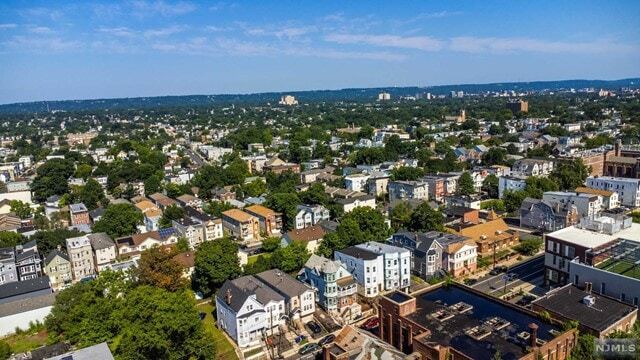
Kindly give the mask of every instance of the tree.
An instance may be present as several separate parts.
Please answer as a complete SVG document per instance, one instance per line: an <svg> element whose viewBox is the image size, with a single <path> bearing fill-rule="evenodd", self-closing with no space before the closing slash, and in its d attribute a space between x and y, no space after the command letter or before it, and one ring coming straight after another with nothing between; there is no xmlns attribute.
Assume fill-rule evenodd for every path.
<svg viewBox="0 0 640 360"><path fill-rule="evenodd" d="M271 265L285 272L290 273L298 272L304 265L310 256L305 243L297 241L295 241L285 247L279 248L273 253L271 260Z"/></svg>
<svg viewBox="0 0 640 360"><path fill-rule="evenodd" d="M17 245L24 243L26 239L20 234L10 231L0 231L0 248L12 247L12 248L16 246Z"/></svg>
<svg viewBox="0 0 640 360"><path fill-rule="evenodd" d="M175 205L170 206L166 207L161 218L158 223L159 228L167 228L172 226L172 221L182 219L185 215L185 211L182 207Z"/></svg>
<svg viewBox="0 0 640 360"><path fill-rule="evenodd" d="M280 238L276 237L270 237L268 238L263 240L262 245L262 249L267 252L271 252L279 248L281 243L281 242Z"/></svg>
<svg viewBox="0 0 640 360"><path fill-rule="evenodd" d="M498 147L492 147L483 155L482 160L485 165L499 165L505 163L505 157L507 153L505 149Z"/></svg>
<svg viewBox="0 0 640 360"><path fill-rule="evenodd" d="M530 197L538 199L542 199L544 192L551 191L558 191L558 184L552 180L548 178L543 177L529 176L525 181L525 191Z"/></svg>
<svg viewBox="0 0 640 360"><path fill-rule="evenodd" d="M498 198L499 194L499 181L498 177L493 174L489 174L483 181L483 183L481 189L487 193L489 197L494 198Z"/></svg>
<svg viewBox="0 0 640 360"><path fill-rule="evenodd" d="M68 192L68 178L72 176L75 170L72 162L68 160L55 158L47 161L37 169L37 174L31 184L31 189L34 195L34 199L39 202L44 202L50 195L62 195Z"/></svg>
<svg viewBox="0 0 640 360"><path fill-rule="evenodd" d="M147 178L144 182L145 195L147 195L147 196L160 191L162 188L161 184L162 180L162 176L156 174Z"/></svg>
<svg viewBox="0 0 640 360"><path fill-rule="evenodd" d="M419 179L424 176L424 170L420 168L415 167L401 166L403 167L396 168L391 171L391 179L395 181L415 181Z"/></svg>
<svg viewBox="0 0 640 360"><path fill-rule="evenodd" d="M301 202L297 194L295 193L278 193L270 194L267 199L265 205L271 209L282 214L283 222L283 230L286 231L295 227L295 219L297 212L297 207Z"/></svg>
<svg viewBox="0 0 640 360"><path fill-rule="evenodd" d="M411 219L412 210L408 202L401 202L391 209L390 216L391 224L394 230L399 230L405 228L407 228Z"/></svg>
<svg viewBox="0 0 640 360"><path fill-rule="evenodd" d="M170 291L177 291L185 288L186 282L182 275L184 270L180 264L173 259L177 251L156 246L149 249L143 252L137 266L134 271L138 284L155 286Z"/></svg>
<svg viewBox="0 0 640 360"><path fill-rule="evenodd" d="M461 195L467 196L475 193L474 181L473 180L470 174L470 173L465 171L460 177L458 183L458 194Z"/></svg>
<svg viewBox="0 0 640 360"><path fill-rule="evenodd" d="M30 240L35 240L40 253L46 256L50 251L55 249L59 246L62 248L66 248L66 239L80 236L84 234L76 230L71 230L64 228L59 229L45 230L40 230L30 237Z"/></svg>
<svg viewBox="0 0 640 360"><path fill-rule="evenodd" d="M528 239L526 240L521 240L519 244L515 248L515 250L524 255L530 256L535 254L539 251L543 244L542 239Z"/></svg>
<svg viewBox="0 0 640 360"><path fill-rule="evenodd" d="M235 208L234 206L228 203L219 201L209 201L204 207L203 205L203 210L208 214L212 215L219 218L222 217L222 212Z"/></svg>
<svg viewBox="0 0 640 360"><path fill-rule="evenodd" d="M412 214L409 223L409 229L413 231L427 232L428 231L444 231L444 218L441 212L430 207L426 202L419 205Z"/></svg>
<svg viewBox="0 0 640 360"><path fill-rule="evenodd" d="M586 167L580 158L568 161L559 162L549 176L549 178L557 183L560 189L565 190L572 190L583 185L590 172L590 168Z"/></svg>
<svg viewBox="0 0 640 360"><path fill-rule="evenodd" d="M580 334L577 341L575 346L571 352L571 359L580 360L592 360L601 359L597 355L595 347L595 339L592 335L588 334Z"/></svg>
<svg viewBox="0 0 640 360"><path fill-rule="evenodd" d="M2 340L0 340L0 360L4 360L9 358L12 354L12 351L10 346L6 341Z"/></svg>
<svg viewBox="0 0 640 360"><path fill-rule="evenodd" d="M242 187L245 196L254 197L260 196L261 195L267 192L267 187L265 182L260 179L257 179L247 184L244 184Z"/></svg>
<svg viewBox="0 0 640 360"><path fill-rule="evenodd" d="M190 247L189 243L187 238L183 236L180 236L177 241L176 246L176 250L181 253L184 252L189 251Z"/></svg>
<svg viewBox="0 0 640 360"><path fill-rule="evenodd" d="M10 211L14 213L15 213L15 215L22 219L25 219L30 217L32 213L32 210L30 206L26 203L19 200L12 200L9 202L10 206Z"/></svg>
<svg viewBox="0 0 640 360"><path fill-rule="evenodd" d="M77 178L81 178L85 180L88 179L91 174L93 170L93 167L89 164L79 164L76 169L75 172L74 176Z"/></svg>
<svg viewBox="0 0 640 360"><path fill-rule="evenodd" d="M481 209L491 209L495 211L506 211L506 208L504 202L500 199L490 199L492 200L487 200L482 202L481 205Z"/></svg>
<svg viewBox="0 0 640 360"><path fill-rule="evenodd" d="M205 296L209 296L227 280L234 278L241 274L241 270L237 253L238 248L236 243L227 237L214 241L202 243L195 252L195 270L193 276L193 286L196 291L202 292Z"/></svg>
<svg viewBox="0 0 640 360"><path fill-rule="evenodd" d="M105 200L105 195L102 186L94 179L89 179L86 183L81 189L79 193L79 199L89 210L93 210L97 208L99 204Z"/></svg>
<svg viewBox="0 0 640 360"><path fill-rule="evenodd" d="M299 196L301 203L308 204L316 204L327 205L329 202L329 196L325 192L325 188L323 184L319 183L314 183L305 191L299 193Z"/></svg>
<svg viewBox="0 0 640 360"><path fill-rule="evenodd" d="M136 233L137 231L137 226L143 223L143 217L142 213L138 211L136 207L130 204L126 203L124 204L112 204L107 207L102 217L94 224L93 229L94 232L104 232L113 238L119 237Z"/></svg>
<svg viewBox="0 0 640 360"><path fill-rule="evenodd" d="M318 252L327 257L332 257L334 251L339 250L354 245L370 241L377 241L384 242L391 234L391 229L385 224L385 219L379 211L366 207L358 207L343 216L335 232L327 234L321 243Z"/></svg>
<svg viewBox="0 0 640 360"><path fill-rule="evenodd" d="M529 194L525 191L518 191L506 190L503 195L503 201L507 212L513 213L519 210L521 205L524 200Z"/></svg>

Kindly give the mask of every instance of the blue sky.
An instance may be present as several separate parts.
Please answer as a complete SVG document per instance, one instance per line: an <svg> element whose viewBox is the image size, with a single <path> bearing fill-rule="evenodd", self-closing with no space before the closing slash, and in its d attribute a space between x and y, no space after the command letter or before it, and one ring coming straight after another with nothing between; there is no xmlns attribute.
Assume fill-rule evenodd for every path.
<svg viewBox="0 0 640 360"><path fill-rule="evenodd" d="M5 0L0 3L0 104L21 101L192 94L238 93L382 86L402 86L585 78L590 79L614 79L640 76L640 1L383 1L225 1L217 2L150 0L104 1L19 1Z"/></svg>

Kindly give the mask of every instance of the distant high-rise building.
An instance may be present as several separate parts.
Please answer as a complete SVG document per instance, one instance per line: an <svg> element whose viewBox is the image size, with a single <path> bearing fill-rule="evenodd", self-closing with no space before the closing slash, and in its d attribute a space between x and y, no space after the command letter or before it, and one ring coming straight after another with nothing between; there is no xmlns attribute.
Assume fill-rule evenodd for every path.
<svg viewBox="0 0 640 360"><path fill-rule="evenodd" d="M524 113L528 112L528 102L520 99L516 100L512 100L508 101L506 105L507 109L511 110L514 114L522 112Z"/></svg>
<svg viewBox="0 0 640 360"><path fill-rule="evenodd" d="M387 101L391 99L391 95L389 93L385 92L382 92L378 94L378 101Z"/></svg>
<svg viewBox="0 0 640 360"><path fill-rule="evenodd" d="M292 106L298 104L298 102L294 96L290 95L284 95L286 96L282 96L280 101L279 102L280 105Z"/></svg>

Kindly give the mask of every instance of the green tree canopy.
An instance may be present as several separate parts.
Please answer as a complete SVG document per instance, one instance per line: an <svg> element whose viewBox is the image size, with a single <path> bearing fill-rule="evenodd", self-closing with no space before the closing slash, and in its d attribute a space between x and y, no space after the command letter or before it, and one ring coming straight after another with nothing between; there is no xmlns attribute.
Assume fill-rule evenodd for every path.
<svg viewBox="0 0 640 360"><path fill-rule="evenodd" d="M89 210L93 210L97 208L100 203L104 202L106 198L102 186L94 179L89 179L84 186L82 186L79 192L79 201L85 204L85 205Z"/></svg>
<svg viewBox="0 0 640 360"><path fill-rule="evenodd" d="M134 271L134 277L140 285L149 285L161 288L172 292L184 289L187 283L183 275L183 268L174 258L177 253L177 251L156 246L144 251Z"/></svg>
<svg viewBox="0 0 640 360"><path fill-rule="evenodd" d="M369 241L377 241L384 242L391 234L391 230L385 222L384 216L377 210L366 207L358 207L343 216L335 232L327 234L321 243L318 252L327 257L332 257L334 251L343 249L344 248Z"/></svg>
<svg viewBox="0 0 640 360"><path fill-rule="evenodd" d="M470 173L465 171L460 177L458 183L458 194L467 196L470 195L474 194L475 192L474 182L470 174Z"/></svg>
<svg viewBox="0 0 640 360"><path fill-rule="evenodd" d="M428 231L444 231L444 218L442 213L438 210L432 208L426 202L419 205L412 213L409 223L409 229L413 231L427 232Z"/></svg>
<svg viewBox="0 0 640 360"><path fill-rule="evenodd" d="M194 289L201 292L206 296L213 294L215 290L221 286L226 280L234 278L241 274L241 270L237 253L238 247L234 241L226 237L215 241L205 242L200 245L196 251L195 258L195 270L192 279Z"/></svg>
<svg viewBox="0 0 640 360"><path fill-rule="evenodd" d="M549 176L549 178L557 183L560 189L565 190L573 190L578 187L583 186L586 179L589 175L590 169L584 165L582 159L573 159L575 160L558 162Z"/></svg>
<svg viewBox="0 0 640 360"><path fill-rule="evenodd" d="M166 207L160 220L158 224L160 228L167 228L172 226L172 221L182 219L185 215L185 210L176 204Z"/></svg>
<svg viewBox="0 0 640 360"><path fill-rule="evenodd" d="M143 223L143 216L141 212L139 212L135 206L127 203L123 204L112 204L107 207L102 217L94 224L93 229L94 232L104 232L113 238L129 235L133 234L137 232L137 226Z"/></svg>

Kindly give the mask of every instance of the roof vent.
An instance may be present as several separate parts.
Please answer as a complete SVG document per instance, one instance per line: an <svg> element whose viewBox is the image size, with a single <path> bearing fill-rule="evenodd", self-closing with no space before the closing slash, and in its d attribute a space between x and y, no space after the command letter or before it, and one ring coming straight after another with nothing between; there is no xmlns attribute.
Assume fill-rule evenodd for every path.
<svg viewBox="0 0 640 360"><path fill-rule="evenodd" d="M583 304L584 304L590 307L594 305L595 303L595 297L592 295L586 295L582 300Z"/></svg>

